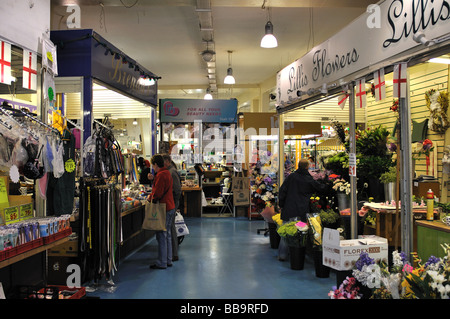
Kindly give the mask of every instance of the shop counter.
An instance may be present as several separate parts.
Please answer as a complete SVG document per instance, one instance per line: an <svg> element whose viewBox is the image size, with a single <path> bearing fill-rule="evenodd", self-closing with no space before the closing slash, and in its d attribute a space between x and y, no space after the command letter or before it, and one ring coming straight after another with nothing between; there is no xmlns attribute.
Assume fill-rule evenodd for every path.
<svg viewBox="0 0 450 319"><path fill-rule="evenodd" d="M400 208L398 214L394 205L386 205L383 203L365 203L362 209L369 209L376 212L376 218L375 235L388 239L389 245L395 247L401 247L401 223ZM414 221L422 220L426 219L427 208L423 206L413 207L413 217ZM435 208L434 211L435 218L438 218L440 212L440 208ZM416 238L417 228L415 223L413 226L413 238ZM414 250L416 250L417 241L414 239Z"/></svg>
<svg viewBox="0 0 450 319"><path fill-rule="evenodd" d="M199 186L189 187L183 186L182 189L183 211L184 217L202 217L202 188Z"/></svg>
<svg viewBox="0 0 450 319"><path fill-rule="evenodd" d="M431 256L440 257L444 257L445 253L441 245L445 243L450 244L450 226L445 225L444 223L438 220L431 221L423 220L416 220L417 232L417 253L424 263Z"/></svg>

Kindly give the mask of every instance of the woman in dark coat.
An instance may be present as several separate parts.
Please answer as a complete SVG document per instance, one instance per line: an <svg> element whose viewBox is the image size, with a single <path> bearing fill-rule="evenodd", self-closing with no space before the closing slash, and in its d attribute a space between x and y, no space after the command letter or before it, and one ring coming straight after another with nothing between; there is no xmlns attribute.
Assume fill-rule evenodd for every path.
<svg viewBox="0 0 450 319"><path fill-rule="evenodd" d="M289 175L280 187L279 194L279 205L281 209L281 218L283 221L287 221L295 219L299 219L304 222L306 222L306 215L310 210L310 198L314 193L325 191L328 187L328 185L319 183L319 182L313 179L308 170L310 163L307 159L300 159L297 170Z"/></svg>
<svg viewBox="0 0 450 319"><path fill-rule="evenodd" d="M316 192L324 192L329 187L325 184L322 184L312 178L308 170L310 163L308 159L300 159L297 170L289 175L280 187L279 194L279 205L281 209L281 218L284 223L294 220L300 220L306 223L306 215L310 210L310 197ZM279 245L278 255L278 259L282 261L287 258L288 248L284 238L282 238Z"/></svg>

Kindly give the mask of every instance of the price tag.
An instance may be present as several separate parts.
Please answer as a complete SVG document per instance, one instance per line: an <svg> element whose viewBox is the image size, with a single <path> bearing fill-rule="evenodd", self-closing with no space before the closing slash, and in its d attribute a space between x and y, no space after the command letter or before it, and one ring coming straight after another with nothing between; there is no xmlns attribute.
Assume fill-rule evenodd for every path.
<svg viewBox="0 0 450 319"><path fill-rule="evenodd" d="M20 210L19 215L21 220L28 219L33 217L33 204L31 203L27 204L25 204L20 206Z"/></svg>
<svg viewBox="0 0 450 319"><path fill-rule="evenodd" d="M349 176L356 176L356 167L357 169L356 162L356 154L354 153L350 153L349 156Z"/></svg>
<svg viewBox="0 0 450 319"><path fill-rule="evenodd" d="M5 220L6 224L12 223L18 221L19 217L19 210L17 206L15 207L9 207L4 209Z"/></svg>

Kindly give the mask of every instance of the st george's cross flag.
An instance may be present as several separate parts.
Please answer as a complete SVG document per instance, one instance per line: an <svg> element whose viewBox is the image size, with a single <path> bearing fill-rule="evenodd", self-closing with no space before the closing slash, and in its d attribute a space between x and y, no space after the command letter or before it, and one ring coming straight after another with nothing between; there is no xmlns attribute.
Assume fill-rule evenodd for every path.
<svg viewBox="0 0 450 319"><path fill-rule="evenodd" d="M378 70L373 73L374 81L375 97L376 101L380 101L386 98L386 88L385 81L384 70L383 68Z"/></svg>
<svg viewBox="0 0 450 319"><path fill-rule="evenodd" d="M356 80L356 106L360 108L362 108L366 106L366 92L365 83L365 79L363 76L363 78Z"/></svg>
<svg viewBox="0 0 450 319"><path fill-rule="evenodd" d="M346 102L347 99L349 95L347 92L347 89L346 89L340 93L338 97L338 104L341 109L344 109Z"/></svg>
<svg viewBox="0 0 450 319"><path fill-rule="evenodd" d="M404 98L406 97L407 83L407 64L408 63L404 62L403 63L399 63L394 66L393 83L393 96L397 98Z"/></svg>
<svg viewBox="0 0 450 319"><path fill-rule="evenodd" d="M24 88L31 90L36 90L37 86L37 55L34 53L25 49L23 51L23 87Z"/></svg>
<svg viewBox="0 0 450 319"><path fill-rule="evenodd" d="M11 46L10 44L3 41L0 41L0 83L11 84Z"/></svg>

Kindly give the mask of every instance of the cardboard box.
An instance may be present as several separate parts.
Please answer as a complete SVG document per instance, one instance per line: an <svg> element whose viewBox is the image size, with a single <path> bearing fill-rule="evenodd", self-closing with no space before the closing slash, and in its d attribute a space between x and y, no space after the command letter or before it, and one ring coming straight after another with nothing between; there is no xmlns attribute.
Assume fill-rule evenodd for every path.
<svg viewBox="0 0 450 319"><path fill-rule="evenodd" d="M351 240L340 240L338 231L334 229L324 228L322 245L323 249L323 265L327 266L336 270L342 271L351 270L360 256L361 252L367 252L370 258L374 259L376 261L383 261L387 263L388 259L388 241L384 238L376 236L364 236L360 238Z"/></svg>

